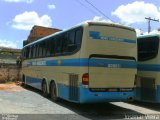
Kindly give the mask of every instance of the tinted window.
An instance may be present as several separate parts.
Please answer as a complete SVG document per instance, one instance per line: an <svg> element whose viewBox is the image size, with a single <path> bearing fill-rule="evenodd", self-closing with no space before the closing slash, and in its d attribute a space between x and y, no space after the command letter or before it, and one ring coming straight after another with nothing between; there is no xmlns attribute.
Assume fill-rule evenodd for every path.
<svg viewBox="0 0 160 120"><path fill-rule="evenodd" d="M83 29L81 28L77 28L55 36L53 36L47 39L37 43L31 46L25 48L25 50L24 54L26 58L30 58L45 57L60 55L64 55L71 54L79 50L81 43L82 39Z"/></svg>
<svg viewBox="0 0 160 120"><path fill-rule="evenodd" d="M42 56L45 57L46 55L47 49L47 45L46 41L43 41L42 44L43 44L42 49Z"/></svg>
<svg viewBox="0 0 160 120"><path fill-rule="evenodd" d="M139 38L137 39L138 45L138 60L141 61L148 60L153 58L157 56L159 47L159 37L149 37L147 38Z"/></svg>
<svg viewBox="0 0 160 120"><path fill-rule="evenodd" d="M32 58L33 56L33 46L30 46L29 49L29 58Z"/></svg>
<svg viewBox="0 0 160 120"><path fill-rule="evenodd" d="M56 43L54 38L51 38L51 40L50 38L48 42L49 46L49 50L50 52L49 51L50 56L54 56L55 54L55 45Z"/></svg>
<svg viewBox="0 0 160 120"><path fill-rule="evenodd" d="M68 37L68 41L70 45L74 44L75 42L75 31L70 31Z"/></svg>
<svg viewBox="0 0 160 120"><path fill-rule="evenodd" d="M76 44L81 44L82 38L82 29L78 29L76 32L75 41Z"/></svg>
<svg viewBox="0 0 160 120"><path fill-rule="evenodd" d="M36 55L34 56L38 57L39 55L39 44L36 44Z"/></svg>
<svg viewBox="0 0 160 120"><path fill-rule="evenodd" d="M80 28L78 29L76 29L69 32L68 41L68 52L73 52L78 49L80 48L80 46L82 39L82 29Z"/></svg>
<svg viewBox="0 0 160 120"><path fill-rule="evenodd" d="M36 56L36 45L34 45L33 48L33 58L37 57Z"/></svg>
<svg viewBox="0 0 160 120"><path fill-rule="evenodd" d="M40 43L39 46L39 50L38 48L39 53L39 57L42 57L43 53L43 43Z"/></svg>
<svg viewBox="0 0 160 120"><path fill-rule="evenodd" d="M55 43L56 41L56 46L55 50L56 54L61 54L62 52L62 43L63 37L62 36L58 36L57 38L56 36Z"/></svg>
<svg viewBox="0 0 160 120"><path fill-rule="evenodd" d="M51 55L50 48L50 41L48 39L46 42L46 56L50 56Z"/></svg>
<svg viewBox="0 0 160 120"><path fill-rule="evenodd" d="M26 50L26 58L29 58L29 47L27 47Z"/></svg>
<svg viewBox="0 0 160 120"><path fill-rule="evenodd" d="M62 37L62 53L64 53L64 54L68 52L68 36L66 32Z"/></svg>

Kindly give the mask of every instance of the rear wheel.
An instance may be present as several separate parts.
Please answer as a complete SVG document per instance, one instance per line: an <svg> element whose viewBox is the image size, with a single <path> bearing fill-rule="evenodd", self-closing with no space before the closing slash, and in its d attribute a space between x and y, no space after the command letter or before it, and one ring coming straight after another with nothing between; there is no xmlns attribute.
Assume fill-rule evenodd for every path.
<svg viewBox="0 0 160 120"><path fill-rule="evenodd" d="M55 102L59 101L58 100L57 93L56 85L55 82L51 82L51 90L50 88L51 92L50 90L51 95L51 99Z"/></svg>
<svg viewBox="0 0 160 120"><path fill-rule="evenodd" d="M47 91L47 86L46 81L43 81L42 84L42 94L45 98L46 97L48 96Z"/></svg>

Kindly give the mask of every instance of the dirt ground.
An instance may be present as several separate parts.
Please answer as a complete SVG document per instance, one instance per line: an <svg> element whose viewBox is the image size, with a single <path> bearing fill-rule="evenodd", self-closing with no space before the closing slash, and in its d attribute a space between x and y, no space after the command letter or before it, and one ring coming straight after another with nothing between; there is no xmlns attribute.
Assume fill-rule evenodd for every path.
<svg viewBox="0 0 160 120"><path fill-rule="evenodd" d="M13 83L0 84L0 90L11 91L23 91L24 89L18 86L22 83L18 82L15 83L11 82Z"/></svg>

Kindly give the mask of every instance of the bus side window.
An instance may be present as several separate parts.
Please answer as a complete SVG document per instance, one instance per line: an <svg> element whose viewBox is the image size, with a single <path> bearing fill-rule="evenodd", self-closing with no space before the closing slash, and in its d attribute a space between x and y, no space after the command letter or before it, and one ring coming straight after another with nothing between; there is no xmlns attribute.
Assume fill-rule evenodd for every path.
<svg viewBox="0 0 160 120"><path fill-rule="evenodd" d="M46 50L47 52L46 47L46 41L43 41L42 44L42 57L46 57Z"/></svg>
<svg viewBox="0 0 160 120"><path fill-rule="evenodd" d="M33 58L37 57L36 56L36 45L34 45L33 48Z"/></svg>
<svg viewBox="0 0 160 120"><path fill-rule="evenodd" d="M46 42L46 56L50 56L51 55L50 50L50 41L48 39Z"/></svg>
<svg viewBox="0 0 160 120"><path fill-rule="evenodd" d="M52 38L47 42L49 42L49 46L50 56L55 56L55 47L56 43L54 38Z"/></svg>
<svg viewBox="0 0 160 120"><path fill-rule="evenodd" d="M38 44L36 44L36 50L35 57L38 58Z"/></svg>
<svg viewBox="0 0 160 120"><path fill-rule="evenodd" d="M29 49L29 57L30 59L33 58L33 46L30 46Z"/></svg>
<svg viewBox="0 0 160 120"><path fill-rule="evenodd" d="M43 49L43 44L41 42L39 45L39 57L42 57L43 53L42 55Z"/></svg>
<svg viewBox="0 0 160 120"><path fill-rule="evenodd" d="M29 58L31 58L31 46L29 46Z"/></svg>
<svg viewBox="0 0 160 120"><path fill-rule="evenodd" d="M79 30L76 30L75 43L75 44L80 45L82 40L82 29L77 29Z"/></svg>
<svg viewBox="0 0 160 120"><path fill-rule="evenodd" d="M26 57L28 60L29 56L29 47L27 47L26 50Z"/></svg>
<svg viewBox="0 0 160 120"><path fill-rule="evenodd" d="M57 36L55 40L56 42L56 47L55 51L57 55L61 55L62 51L61 49L62 47L62 38L63 37L59 36L58 37Z"/></svg>
<svg viewBox="0 0 160 120"><path fill-rule="evenodd" d="M62 41L62 53L64 54L68 52L68 41L67 37L68 37L66 32L63 36Z"/></svg>
<svg viewBox="0 0 160 120"><path fill-rule="evenodd" d="M75 31L71 31L70 33L69 31L68 40L68 52L72 52L76 49L75 42Z"/></svg>

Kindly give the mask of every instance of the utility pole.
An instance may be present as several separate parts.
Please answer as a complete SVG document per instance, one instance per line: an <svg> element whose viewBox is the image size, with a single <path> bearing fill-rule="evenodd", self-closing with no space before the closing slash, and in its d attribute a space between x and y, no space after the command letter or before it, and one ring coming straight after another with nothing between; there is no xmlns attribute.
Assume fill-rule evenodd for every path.
<svg viewBox="0 0 160 120"><path fill-rule="evenodd" d="M148 32L149 34L151 30L150 21L154 21L159 22L159 19L153 19L150 17L147 18L147 17L144 18L148 20Z"/></svg>

